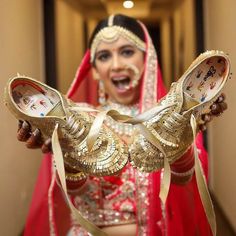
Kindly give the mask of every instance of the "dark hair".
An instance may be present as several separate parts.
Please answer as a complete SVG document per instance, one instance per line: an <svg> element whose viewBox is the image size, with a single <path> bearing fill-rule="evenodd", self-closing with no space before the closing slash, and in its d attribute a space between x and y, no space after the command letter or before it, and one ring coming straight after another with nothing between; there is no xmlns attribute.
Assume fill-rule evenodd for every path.
<svg viewBox="0 0 236 236"><path fill-rule="evenodd" d="M140 38L143 41L145 41L145 36L143 30L141 26L137 21L137 20L131 17L124 15L120 14L116 14L114 17L113 21L113 25L121 26L130 31ZM108 18L105 19L100 21L93 32L89 42L89 48L91 48L91 45L97 33L102 29L108 26Z"/></svg>

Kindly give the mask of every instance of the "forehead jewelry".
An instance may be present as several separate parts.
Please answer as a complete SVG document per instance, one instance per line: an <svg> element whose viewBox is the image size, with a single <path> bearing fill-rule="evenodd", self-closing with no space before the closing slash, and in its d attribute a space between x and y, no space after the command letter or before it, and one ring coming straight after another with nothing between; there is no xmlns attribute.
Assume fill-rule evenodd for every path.
<svg viewBox="0 0 236 236"><path fill-rule="evenodd" d="M114 15L110 15L108 19L108 27L109 27L113 26Z"/></svg>
<svg viewBox="0 0 236 236"><path fill-rule="evenodd" d="M114 15L111 15L108 19L108 26L100 30L95 36L91 46L91 62L93 62L95 58L96 49L101 42L110 43L115 42L121 36L123 37L133 44L138 48L143 51L146 49L145 44L140 38L130 31L123 27L116 25L114 25Z"/></svg>

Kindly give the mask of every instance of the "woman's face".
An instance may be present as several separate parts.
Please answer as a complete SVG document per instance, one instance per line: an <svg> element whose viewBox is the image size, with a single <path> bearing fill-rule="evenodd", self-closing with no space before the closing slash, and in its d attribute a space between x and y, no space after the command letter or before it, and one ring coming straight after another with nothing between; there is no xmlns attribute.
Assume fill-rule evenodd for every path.
<svg viewBox="0 0 236 236"><path fill-rule="evenodd" d="M97 73L99 78L104 82L106 94L108 94L108 98L114 102L120 103L125 105L137 103L139 99L140 83L140 77L142 76L144 69L144 53L131 43L123 37L119 37L116 41L112 43L108 43L102 42L98 45L95 55L95 73ZM139 79L138 86L132 86L133 82L138 79Z"/></svg>

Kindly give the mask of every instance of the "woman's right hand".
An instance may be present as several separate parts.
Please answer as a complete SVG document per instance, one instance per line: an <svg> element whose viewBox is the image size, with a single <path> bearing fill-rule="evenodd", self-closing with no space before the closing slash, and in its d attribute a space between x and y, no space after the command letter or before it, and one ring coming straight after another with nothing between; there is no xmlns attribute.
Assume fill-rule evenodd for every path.
<svg viewBox="0 0 236 236"><path fill-rule="evenodd" d="M52 151L51 146L51 139L43 140L41 132L39 129L35 129L33 132L29 123L25 121L19 121L18 129L17 134L17 139L22 142L26 142L26 147L32 149L41 148L41 149L43 153L47 153Z"/></svg>

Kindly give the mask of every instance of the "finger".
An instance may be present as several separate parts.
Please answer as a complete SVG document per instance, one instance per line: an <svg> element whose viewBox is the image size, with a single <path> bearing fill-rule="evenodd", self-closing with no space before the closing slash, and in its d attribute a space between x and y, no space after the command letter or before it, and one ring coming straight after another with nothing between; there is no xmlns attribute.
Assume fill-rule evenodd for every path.
<svg viewBox="0 0 236 236"><path fill-rule="evenodd" d="M46 154L47 153L51 152L51 149L47 146L46 146L43 144L41 148L42 152Z"/></svg>
<svg viewBox="0 0 236 236"><path fill-rule="evenodd" d="M227 104L224 102L220 102L222 103L213 104L211 110L211 114L215 116L218 116L222 114L227 108Z"/></svg>
<svg viewBox="0 0 236 236"><path fill-rule="evenodd" d="M201 131L205 131L207 129L206 125L202 124L203 125L199 125L199 128Z"/></svg>
<svg viewBox="0 0 236 236"><path fill-rule="evenodd" d="M22 127L23 121L22 120L18 120L18 132Z"/></svg>
<svg viewBox="0 0 236 236"><path fill-rule="evenodd" d="M221 103L214 103L211 107L211 114L216 115L217 115L223 112L222 111L220 104L219 106L219 104Z"/></svg>
<svg viewBox="0 0 236 236"><path fill-rule="evenodd" d="M228 108L227 103L223 102L221 102L220 104L219 102L220 109L221 107L222 112L226 110Z"/></svg>
<svg viewBox="0 0 236 236"><path fill-rule="evenodd" d="M224 101L226 98L225 94L223 92L218 98L216 101L216 102L220 103Z"/></svg>
<svg viewBox="0 0 236 236"><path fill-rule="evenodd" d="M25 141L29 138L31 134L30 131L31 133L31 128L29 124L28 124L25 120L22 124L21 128L18 130L17 134L17 138L19 141L23 141L23 142Z"/></svg>
<svg viewBox="0 0 236 236"><path fill-rule="evenodd" d="M30 136L26 142L27 149L28 148L37 148L41 147L42 143L42 139L40 130L39 129L35 129L31 136Z"/></svg>
<svg viewBox="0 0 236 236"><path fill-rule="evenodd" d="M41 148L41 149L43 153L47 153L52 151L51 143L51 139L50 138L46 140L43 144Z"/></svg>
<svg viewBox="0 0 236 236"><path fill-rule="evenodd" d="M206 123L210 122L212 120L212 116L209 114L206 114L202 115L202 120Z"/></svg>

